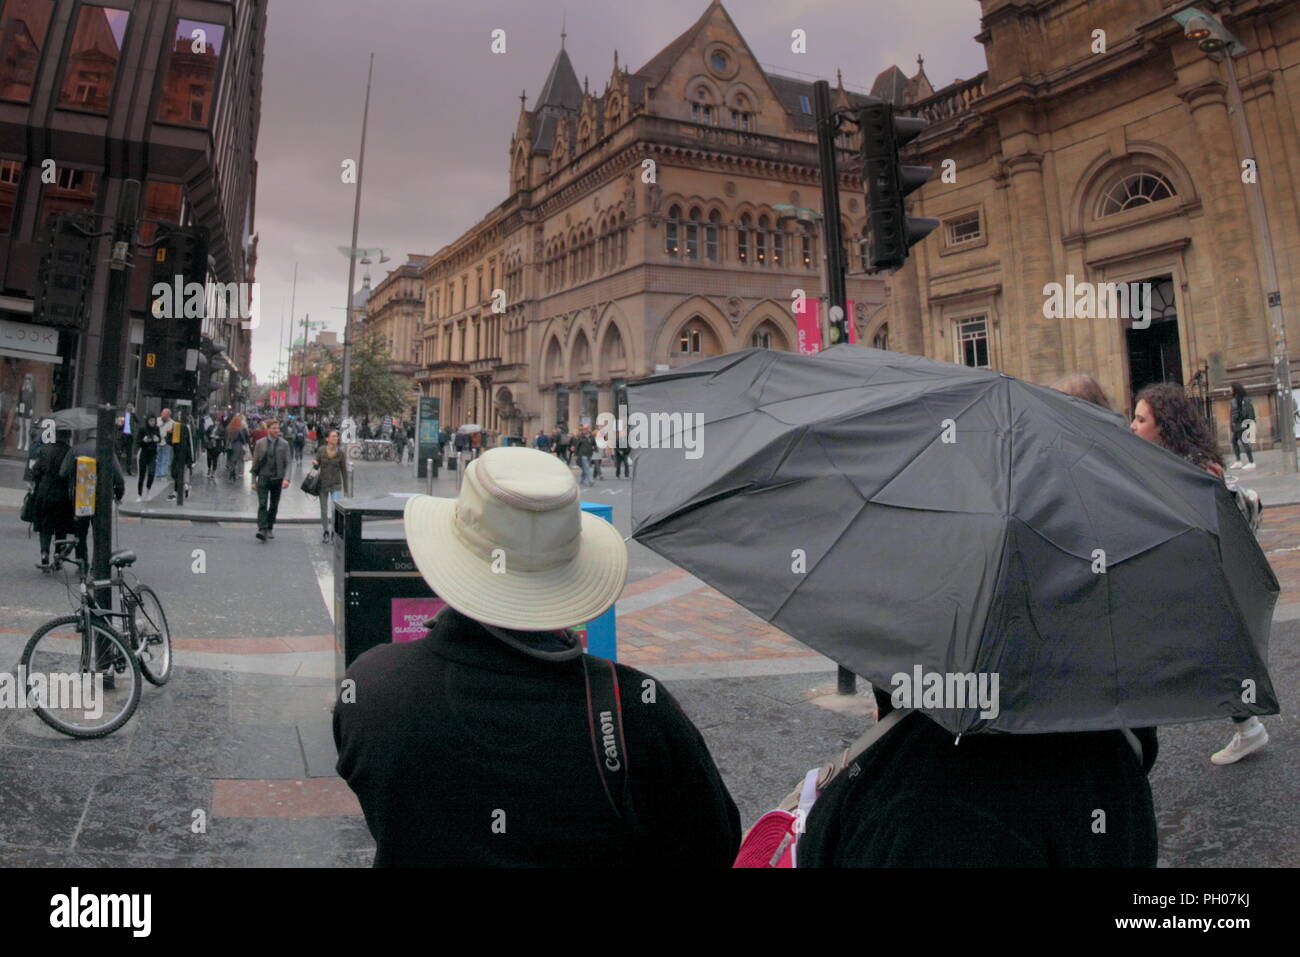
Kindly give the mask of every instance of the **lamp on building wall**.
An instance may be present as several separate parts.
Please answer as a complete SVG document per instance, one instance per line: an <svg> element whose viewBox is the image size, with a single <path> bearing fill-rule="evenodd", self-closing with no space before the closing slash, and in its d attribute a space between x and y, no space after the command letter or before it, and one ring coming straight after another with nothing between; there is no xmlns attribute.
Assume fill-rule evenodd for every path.
<svg viewBox="0 0 1300 957"><path fill-rule="evenodd" d="M1256 175L1246 186L1248 214L1255 232L1255 242L1265 284L1266 308L1270 326L1278 420L1277 424L1283 453L1283 471L1290 474L1298 472L1296 441L1292 424L1295 418L1289 352L1272 234L1262 193L1263 184L1261 180L1233 59L1247 52L1246 46L1216 18L1194 7L1189 7L1173 15L1172 19L1184 28L1184 35L1215 61L1223 63L1226 71L1229 108L1244 157L1255 165Z"/></svg>

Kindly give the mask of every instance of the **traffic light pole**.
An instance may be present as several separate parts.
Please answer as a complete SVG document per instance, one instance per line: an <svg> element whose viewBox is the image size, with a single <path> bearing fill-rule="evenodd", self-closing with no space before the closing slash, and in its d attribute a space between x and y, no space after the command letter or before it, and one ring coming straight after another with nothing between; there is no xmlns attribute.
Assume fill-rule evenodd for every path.
<svg viewBox="0 0 1300 957"><path fill-rule="evenodd" d="M847 305L845 277L846 267L841 225L835 138L838 131L836 119L831 107L829 82L817 81L814 85L814 99L822 194L822 208L828 283L828 310L827 325L830 345L848 342Z"/></svg>
<svg viewBox="0 0 1300 957"><path fill-rule="evenodd" d="M115 457L114 440L116 402L121 380L121 342L126 316L130 251L135 238L141 184L135 180L124 180L114 231L104 321L100 343L99 366L100 403L98 409L96 437L96 482L95 507L92 522L94 552L92 565L94 580L107 581L111 572L113 487ZM111 587L97 588L96 601L103 608L111 607Z"/></svg>

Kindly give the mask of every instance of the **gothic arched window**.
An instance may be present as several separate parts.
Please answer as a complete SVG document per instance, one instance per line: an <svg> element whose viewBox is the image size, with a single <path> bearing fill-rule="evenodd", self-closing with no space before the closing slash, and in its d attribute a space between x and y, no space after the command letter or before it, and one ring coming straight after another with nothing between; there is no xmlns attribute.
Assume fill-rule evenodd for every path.
<svg viewBox="0 0 1300 957"><path fill-rule="evenodd" d="M680 247L680 226L681 210L679 206L673 205L669 211L665 235L665 252L671 257L675 258L679 255Z"/></svg>

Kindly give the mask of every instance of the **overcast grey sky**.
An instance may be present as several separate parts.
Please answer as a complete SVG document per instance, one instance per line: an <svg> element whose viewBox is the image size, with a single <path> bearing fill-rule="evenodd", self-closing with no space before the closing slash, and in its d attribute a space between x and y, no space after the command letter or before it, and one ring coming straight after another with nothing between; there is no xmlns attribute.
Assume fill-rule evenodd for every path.
<svg viewBox="0 0 1300 957"><path fill-rule="evenodd" d="M281 315L289 316L294 263L299 264L295 313L341 331L349 265L335 247L349 245L355 186L342 183L342 162L358 156L368 54L374 51L375 61L358 246L389 248L393 263L372 267L373 284L409 253L432 253L458 236L506 197L509 140L517 122L520 91L527 90L530 109L559 48L562 16L567 21L567 49L579 77L588 76L593 93L604 92L617 48L621 63L634 71L698 19L709 0L376 0L270 0L258 162L257 221L262 320L253 340L253 370L265 382L279 357ZM936 88L984 70L983 48L972 39L979 28L979 0L730 0L725 6L761 64L778 73L833 79L838 67L847 86L865 89L890 63L914 74L916 54L924 55L926 73ZM791 53L791 30L807 32L807 53ZM491 32L506 30L507 53L490 52Z"/></svg>

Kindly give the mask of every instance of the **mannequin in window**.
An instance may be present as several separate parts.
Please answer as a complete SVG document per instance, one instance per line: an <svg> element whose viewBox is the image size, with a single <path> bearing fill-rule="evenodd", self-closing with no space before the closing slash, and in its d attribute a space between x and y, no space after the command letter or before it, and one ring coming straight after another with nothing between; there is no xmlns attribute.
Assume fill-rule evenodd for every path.
<svg viewBox="0 0 1300 957"><path fill-rule="evenodd" d="M34 410L35 392L32 373L26 373L20 389L17 410L19 426L19 451L26 451L29 447L32 422L35 414Z"/></svg>

